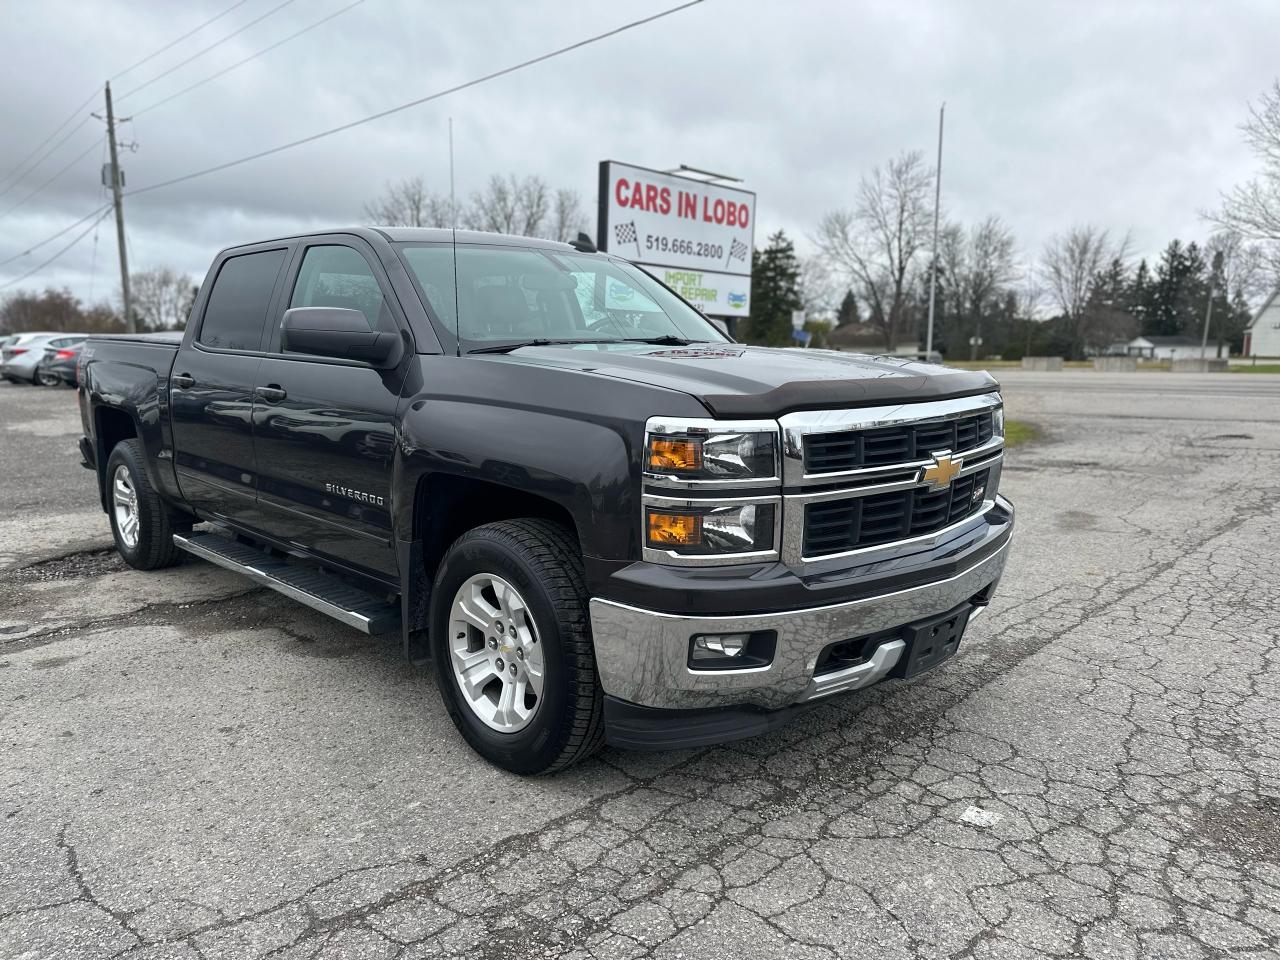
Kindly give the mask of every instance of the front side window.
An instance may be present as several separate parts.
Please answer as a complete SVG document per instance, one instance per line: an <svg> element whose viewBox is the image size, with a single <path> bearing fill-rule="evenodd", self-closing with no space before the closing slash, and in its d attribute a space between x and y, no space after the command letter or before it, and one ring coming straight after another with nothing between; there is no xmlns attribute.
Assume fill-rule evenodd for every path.
<svg viewBox="0 0 1280 960"><path fill-rule="evenodd" d="M290 302L289 307L337 307L357 310L363 314L371 330L394 330L394 325L376 277L364 257L355 248L339 245L311 246L305 253Z"/></svg>
<svg viewBox="0 0 1280 960"><path fill-rule="evenodd" d="M280 249L229 257L219 270L209 297L200 331L199 342L207 346L225 349L252 350L260 349L269 306L278 275L285 258L286 250Z"/></svg>
<svg viewBox="0 0 1280 960"><path fill-rule="evenodd" d="M447 249L407 244L402 246L403 257L440 319L458 336L461 350L493 344L533 339L564 340L583 343L641 341L667 337L700 342L724 342L726 338L703 316L653 278L627 263L605 256L501 245L458 244L452 265L446 262ZM456 283L455 298L430 293L441 288L451 265ZM440 303L454 298L455 310L442 309Z"/></svg>

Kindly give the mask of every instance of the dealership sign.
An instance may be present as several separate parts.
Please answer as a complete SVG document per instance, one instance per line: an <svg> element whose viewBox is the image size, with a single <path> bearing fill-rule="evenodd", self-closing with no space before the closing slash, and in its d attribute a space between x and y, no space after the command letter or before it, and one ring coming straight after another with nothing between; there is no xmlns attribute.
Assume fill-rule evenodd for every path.
<svg viewBox="0 0 1280 960"><path fill-rule="evenodd" d="M639 263L685 298L712 316L746 316L749 312L750 281L755 219L755 193L612 161L600 162L598 248Z"/></svg>

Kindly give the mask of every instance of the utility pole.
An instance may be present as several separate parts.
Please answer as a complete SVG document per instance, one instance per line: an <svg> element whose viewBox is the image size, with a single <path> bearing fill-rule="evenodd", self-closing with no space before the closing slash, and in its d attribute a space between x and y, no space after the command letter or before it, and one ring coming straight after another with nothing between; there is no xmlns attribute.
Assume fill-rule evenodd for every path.
<svg viewBox="0 0 1280 960"><path fill-rule="evenodd" d="M125 330L130 333L136 332L131 300L122 200L122 175L118 160L118 148L110 85L107 81L105 88L107 134L110 154L110 172L121 276L121 282Z"/></svg>
<svg viewBox="0 0 1280 960"><path fill-rule="evenodd" d="M1213 303L1214 285L1223 265L1223 253L1220 249L1213 258L1208 286L1208 294L1205 321L1202 337L1201 360L1206 360L1207 340L1209 334Z"/></svg>

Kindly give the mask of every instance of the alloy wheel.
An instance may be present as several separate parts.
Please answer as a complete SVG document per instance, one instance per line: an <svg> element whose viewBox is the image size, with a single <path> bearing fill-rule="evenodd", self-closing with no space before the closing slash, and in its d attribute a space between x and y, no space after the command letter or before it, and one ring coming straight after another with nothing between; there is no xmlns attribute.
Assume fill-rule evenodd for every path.
<svg viewBox="0 0 1280 960"><path fill-rule="evenodd" d="M139 531L139 514L137 493L135 489L127 466L121 464L115 470L112 482L112 505L117 531L125 547L131 550L137 548Z"/></svg>
<svg viewBox="0 0 1280 960"><path fill-rule="evenodd" d="M455 595L449 617L451 665L464 703L488 728L504 733L517 733L530 723L543 700L544 664L542 645L533 616L522 596L506 579L488 573L473 575L460 586Z"/></svg>

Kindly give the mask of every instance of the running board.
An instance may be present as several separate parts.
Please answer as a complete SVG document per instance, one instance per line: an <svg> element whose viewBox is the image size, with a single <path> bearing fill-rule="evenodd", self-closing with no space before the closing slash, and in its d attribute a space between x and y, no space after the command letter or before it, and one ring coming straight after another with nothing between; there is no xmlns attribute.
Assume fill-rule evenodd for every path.
<svg viewBox="0 0 1280 960"><path fill-rule="evenodd" d="M331 574L284 560L251 546L214 533L173 535L174 545L189 553L240 574L367 634L379 634L398 630L400 626L400 606L351 585Z"/></svg>

